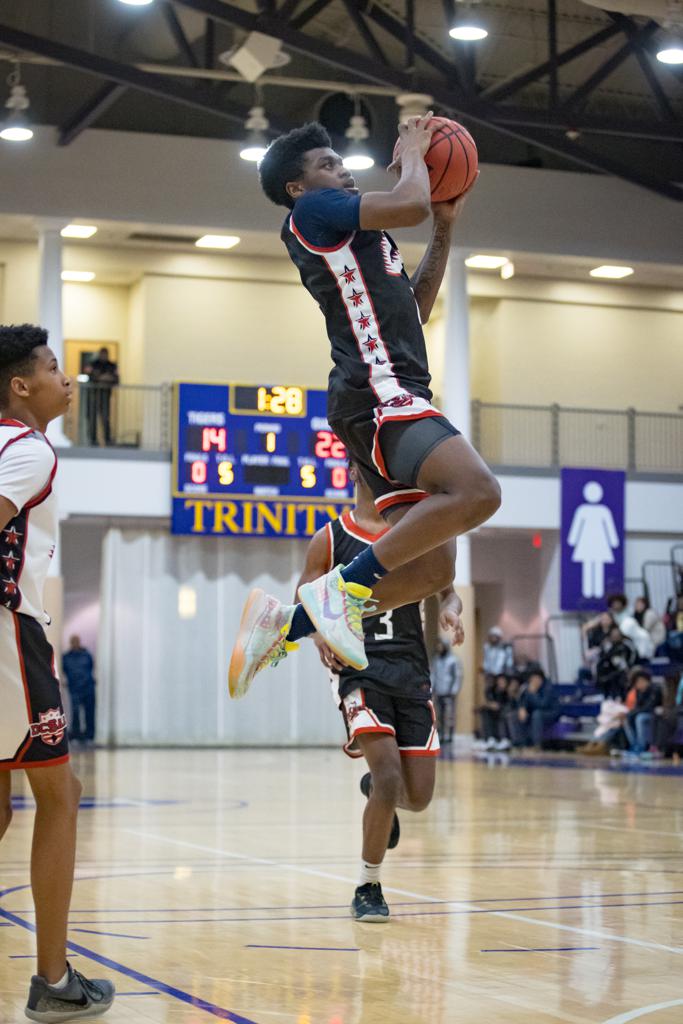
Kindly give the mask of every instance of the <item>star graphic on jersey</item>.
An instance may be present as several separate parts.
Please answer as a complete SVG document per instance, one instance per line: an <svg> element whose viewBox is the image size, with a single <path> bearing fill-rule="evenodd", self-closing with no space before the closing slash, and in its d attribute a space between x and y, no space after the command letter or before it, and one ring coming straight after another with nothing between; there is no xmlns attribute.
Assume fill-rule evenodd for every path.
<svg viewBox="0 0 683 1024"><path fill-rule="evenodd" d="M4 593L13 596L17 593L18 588L16 582L10 579L8 580L3 580L3 587Z"/></svg>
<svg viewBox="0 0 683 1024"><path fill-rule="evenodd" d="M17 532L16 527L11 527L4 530L4 533L7 538L7 543L11 546L17 546L19 542L19 537L22 535Z"/></svg>
<svg viewBox="0 0 683 1024"><path fill-rule="evenodd" d="M362 314L356 322L359 326L361 330L365 330L369 328L372 319L370 315Z"/></svg>
<svg viewBox="0 0 683 1024"><path fill-rule="evenodd" d="M3 559L6 565L6 568L9 573L13 572L17 564L17 559L11 554L7 555L2 555Z"/></svg>
<svg viewBox="0 0 683 1024"><path fill-rule="evenodd" d="M347 285L355 283L356 269L348 268L345 264L344 270L340 276L341 279L342 277Z"/></svg>
<svg viewBox="0 0 683 1024"><path fill-rule="evenodd" d="M363 303L364 292L362 291L357 292L354 288L350 297L350 301L354 307L358 307Z"/></svg>
<svg viewBox="0 0 683 1024"><path fill-rule="evenodd" d="M372 336L368 335L367 340L363 343L370 353L374 352L378 345L377 339Z"/></svg>

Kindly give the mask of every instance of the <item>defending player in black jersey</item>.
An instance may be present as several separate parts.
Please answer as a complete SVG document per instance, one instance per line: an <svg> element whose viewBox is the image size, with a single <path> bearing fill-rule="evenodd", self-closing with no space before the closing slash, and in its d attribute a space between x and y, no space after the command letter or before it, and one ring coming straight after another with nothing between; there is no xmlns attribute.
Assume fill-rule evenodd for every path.
<svg viewBox="0 0 683 1024"><path fill-rule="evenodd" d="M430 114L400 124L396 167L400 178L392 191L360 193L322 126L311 123L274 141L259 167L264 193L274 202L289 209L281 235L305 285L325 317L334 366L330 376L328 418L372 490L376 507L393 527L346 566L337 565L321 579L301 585L299 605L286 606L260 591L252 592L245 608L230 666L230 692L234 697L244 695L257 671L282 659L300 638L317 631L342 662L363 670L367 666L362 621L371 594L381 612L427 596L453 580L454 538L487 520L500 505L500 487L473 448L433 405L422 324L427 321L445 271L454 223L462 209L463 198L431 206L428 174L424 157L431 139ZM412 280L405 273L396 245L385 230L419 224L431 214L435 217L430 245Z"/></svg>
<svg viewBox="0 0 683 1024"><path fill-rule="evenodd" d="M363 818L363 846L359 883L350 909L357 921L386 922L390 914L382 893L379 873L386 850L397 846L400 833L396 807L421 812L431 801L435 778L435 759L441 751L431 696L430 670L423 634L420 605L415 603L364 619L365 648L369 666L361 671L343 666L321 638L314 636L324 665L333 671L333 693L344 718L348 736L344 749L352 757L365 757L370 770L361 780L361 791L369 798ZM317 532L309 546L300 585L323 575L336 563L348 563L388 530L374 507L372 493L352 463L349 474L356 484L356 508ZM456 642L463 642L459 599L450 586L442 593L441 627L454 629Z"/></svg>

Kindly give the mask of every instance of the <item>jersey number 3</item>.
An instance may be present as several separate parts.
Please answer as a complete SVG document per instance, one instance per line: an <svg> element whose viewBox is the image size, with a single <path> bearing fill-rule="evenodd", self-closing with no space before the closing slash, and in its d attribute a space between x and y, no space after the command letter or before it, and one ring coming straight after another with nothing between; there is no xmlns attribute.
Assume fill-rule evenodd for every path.
<svg viewBox="0 0 683 1024"><path fill-rule="evenodd" d="M373 634L376 641L391 640L394 636L394 631L392 617L392 611L388 611L379 617L379 621L384 630Z"/></svg>

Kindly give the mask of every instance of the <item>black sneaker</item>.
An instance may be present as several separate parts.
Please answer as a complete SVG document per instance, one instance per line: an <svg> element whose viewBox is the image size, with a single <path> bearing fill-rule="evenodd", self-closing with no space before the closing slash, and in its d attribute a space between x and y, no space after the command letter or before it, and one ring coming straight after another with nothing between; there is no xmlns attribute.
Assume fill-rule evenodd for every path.
<svg viewBox="0 0 683 1024"><path fill-rule="evenodd" d="M390 835L387 846L388 849L393 849L397 847L400 839L400 823L397 814L394 814ZM371 773L367 772L362 777L360 781L360 787L361 791L366 798L369 798L372 788Z"/></svg>
<svg viewBox="0 0 683 1024"><path fill-rule="evenodd" d="M356 888L351 907L351 914L356 920L371 923L386 923L389 918L389 909L384 899L380 882L369 882Z"/></svg>
<svg viewBox="0 0 683 1024"><path fill-rule="evenodd" d="M56 989L40 976L32 976L25 1014L29 1019L50 1024L82 1018L88 1018L104 1014L112 1005L115 993L114 984L105 980L89 980L67 964L69 976L68 984L63 989Z"/></svg>

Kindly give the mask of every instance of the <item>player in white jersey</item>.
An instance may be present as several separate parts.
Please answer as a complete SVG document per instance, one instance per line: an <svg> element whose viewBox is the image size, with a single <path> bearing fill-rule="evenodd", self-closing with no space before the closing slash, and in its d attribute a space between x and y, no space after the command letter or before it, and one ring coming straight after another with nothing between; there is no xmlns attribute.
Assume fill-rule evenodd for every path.
<svg viewBox="0 0 683 1024"><path fill-rule="evenodd" d="M50 621L43 605L43 587L56 542L57 516L52 486L58 461L45 433L49 422L65 413L71 399L71 382L61 371L54 353L47 346L47 331L31 325L0 326L0 709L0 839L11 822L11 770L24 769L36 803L31 869L37 941L37 973L31 980L25 1015L35 1021L56 1022L104 1014L114 999L114 986L108 981L90 981L71 968L66 959L67 922L74 874L77 816L81 787L69 764L67 729L53 653L42 626Z"/></svg>

